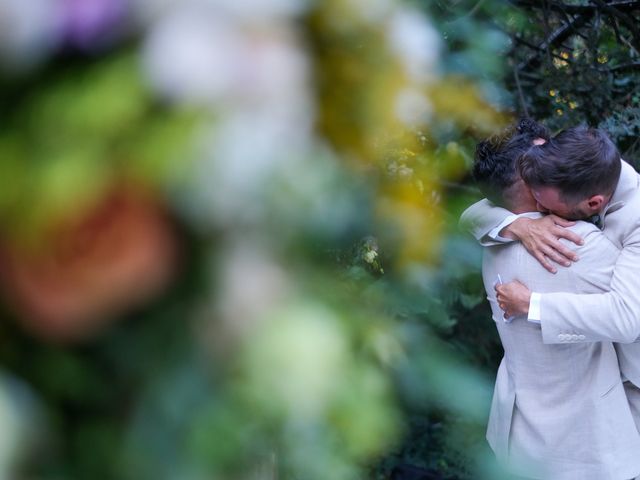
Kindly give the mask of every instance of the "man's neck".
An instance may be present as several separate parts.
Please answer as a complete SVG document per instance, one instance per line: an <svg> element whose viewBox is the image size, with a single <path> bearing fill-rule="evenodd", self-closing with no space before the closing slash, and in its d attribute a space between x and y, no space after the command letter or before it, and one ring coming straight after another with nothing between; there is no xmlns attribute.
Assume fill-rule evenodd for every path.
<svg viewBox="0 0 640 480"><path fill-rule="evenodd" d="M512 213L517 214L534 212L538 212L537 206L535 202L510 202L509 209Z"/></svg>

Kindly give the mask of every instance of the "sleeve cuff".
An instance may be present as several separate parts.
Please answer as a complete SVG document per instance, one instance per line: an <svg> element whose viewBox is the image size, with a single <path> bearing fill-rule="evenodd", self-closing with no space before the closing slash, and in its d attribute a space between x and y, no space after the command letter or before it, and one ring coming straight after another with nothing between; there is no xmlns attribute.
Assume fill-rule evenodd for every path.
<svg viewBox="0 0 640 480"><path fill-rule="evenodd" d="M532 292L531 295L529 306L528 321L533 323L540 324L541 322L540 305L541 301L541 297L540 293Z"/></svg>
<svg viewBox="0 0 640 480"><path fill-rule="evenodd" d="M487 236L495 241L503 243L508 243L514 240L500 236L499 234L504 228L512 223L520 217L520 215L512 214L504 219L499 225L488 233Z"/></svg>

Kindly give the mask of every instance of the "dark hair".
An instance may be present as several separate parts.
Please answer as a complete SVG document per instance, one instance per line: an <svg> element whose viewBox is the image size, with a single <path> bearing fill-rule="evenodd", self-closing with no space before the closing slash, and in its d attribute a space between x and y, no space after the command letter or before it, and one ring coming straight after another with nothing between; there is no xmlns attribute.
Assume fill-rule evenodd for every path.
<svg viewBox="0 0 640 480"><path fill-rule="evenodd" d="M564 130L551 139L547 144L529 150L521 158L519 162L520 175L526 183L533 187L546 186L558 188L562 199L567 203L578 202L597 194L608 195L612 194L618 182L621 169L621 161L619 152L613 143L602 130L582 125Z"/></svg>
<svg viewBox="0 0 640 480"><path fill-rule="evenodd" d="M528 118L524 118L501 133L479 143L476 149L472 174L480 189L487 198L499 205L504 205L504 192L519 180L520 176L517 167L517 160L532 146L535 139L541 138L549 142L549 132L544 126Z"/></svg>

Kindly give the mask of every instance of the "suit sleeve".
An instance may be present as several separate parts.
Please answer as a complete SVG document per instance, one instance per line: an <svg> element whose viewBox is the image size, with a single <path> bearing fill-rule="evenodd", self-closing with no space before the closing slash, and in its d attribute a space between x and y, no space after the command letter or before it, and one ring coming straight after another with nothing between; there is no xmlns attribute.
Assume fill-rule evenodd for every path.
<svg viewBox="0 0 640 480"><path fill-rule="evenodd" d="M614 267L609 291L604 293L588 294L559 293L541 293L541 323L544 343L566 343L567 339L580 342L609 341L624 343L633 343L640 335L640 228L635 228L631 234L625 241ZM592 262L589 266L588 272L594 282L603 281L595 275L606 273L604 265L599 265ZM605 240L603 235L599 235L598 242ZM573 268L585 260L581 255L581 259ZM585 237L585 246L591 241ZM596 247L591 239L592 247Z"/></svg>
<svg viewBox="0 0 640 480"><path fill-rule="evenodd" d="M483 199L475 203L466 209L462 214L460 220L460 225L462 229L469 232L479 241L482 246L487 246L498 245L502 243L489 237L488 234L496 227L508 217L512 215L511 212L503 208L496 206L487 199Z"/></svg>

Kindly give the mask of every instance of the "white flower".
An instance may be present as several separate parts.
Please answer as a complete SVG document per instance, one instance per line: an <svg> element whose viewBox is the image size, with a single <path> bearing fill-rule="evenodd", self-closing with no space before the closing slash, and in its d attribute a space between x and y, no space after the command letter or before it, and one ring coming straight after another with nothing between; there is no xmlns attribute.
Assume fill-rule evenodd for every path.
<svg viewBox="0 0 640 480"><path fill-rule="evenodd" d="M349 352L344 332L336 315L326 308L307 302L301 302L297 304L288 305L268 315L268 319L255 332L245 356L245 366L249 387L264 405L283 411L293 420L303 419L307 421L322 416L341 384L345 367L349 360Z"/></svg>
<svg viewBox="0 0 640 480"><path fill-rule="evenodd" d="M217 7L230 13L248 23L271 23L275 20L295 17L303 13L310 6L311 0L207 0L207 2Z"/></svg>
<svg viewBox="0 0 640 480"><path fill-rule="evenodd" d="M312 0L133 0L138 16L144 24L165 15L170 15L179 9L195 7L209 10L220 16L233 17L234 21L239 20L244 23L261 24L273 24L274 21L291 19L300 15L310 6Z"/></svg>
<svg viewBox="0 0 640 480"><path fill-rule="evenodd" d="M374 262L378 255L376 251L374 250L369 250L363 255L363 259L368 263L371 264Z"/></svg>
<svg viewBox="0 0 640 480"><path fill-rule="evenodd" d="M405 166L407 165L402 165L398 170L398 176L402 178L408 178L412 176L414 172L412 168Z"/></svg>
<svg viewBox="0 0 640 480"><path fill-rule="evenodd" d="M209 105L218 109L221 104L254 109L261 106L271 108L292 108L300 102L300 92L306 93L310 83L308 61L292 28L284 23L275 22L267 27L253 28L229 14L209 6L188 6L164 16L151 28L143 50L143 62L147 76L152 86L163 95L176 101Z"/></svg>
<svg viewBox="0 0 640 480"><path fill-rule="evenodd" d="M15 478L14 466L17 460L25 456L25 450L41 437L44 429L44 421L42 417L42 413L30 388L18 379L0 371L0 478Z"/></svg>
<svg viewBox="0 0 640 480"><path fill-rule="evenodd" d="M414 127L427 123L431 118L433 110L432 106L428 98L417 89L407 88L400 91L396 96L395 111L398 118L408 126Z"/></svg>
<svg viewBox="0 0 640 480"><path fill-rule="evenodd" d="M269 180L278 176L292 158L307 158L313 134L313 104L308 61L291 26L282 21L256 28L234 15L224 1L191 1L181 8L167 8L151 29L143 50L143 62L149 82L162 95L176 102L206 106L211 110L213 122L203 138L191 176L192 188L180 201L200 224L250 222L264 216L264 192Z"/></svg>
<svg viewBox="0 0 640 480"><path fill-rule="evenodd" d="M399 9L390 19L387 33L390 46L393 52L402 60L406 70L412 80L419 82L425 82L431 80L434 76L440 48L440 42L439 35L420 12L408 9Z"/></svg>
<svg viewBox="0 0 640 480"><path fill-rule="evenodd" d="M198 224L253 224L266 216L265 196L271 186L271 181L281 177L292 164L306 161L311 134L310 117L306 115L292 115L285 111L248 110L224 111L222 121L211 129L203 140L202 153L193 163L190 179L191 187L185 192L184 205L194 214Z"/></svg>
<svg viewBox="0 0 640 480"><path fill-rule="evenodd" d="M241 33L220 19L214 17L206 10L186 8L172 15L168 15L155 25L146 40L143 50L143 65L148 78L153 87L162 94L171 99L180 101L209 103L223 99L234 87L238 60L243 54Z"/></svg>
<svg viewBox="0 0 640 480"><path fill-rule="evenodd" d="M221 269L219 282L220 286L218 307L219 317L223 320L226 330L234 337L246 335L259 325L255 324L262 318L265 312L273 310L279 307L289 295L290 286L286 272L262 248L245 241L239 241L226 252L225 259Z"/></svg>
<svg viewBox="0 0 640 480"><path fill-rule="evenodd" d="M247 34L243 45L242 57L238 59L235 84L237 99L244 104L249 102L271 108L284 108L295 109L295 105L304 100L301 95L305 95L310 87L309 76L310 68L305 54L297 44L297 38L285 29L274 29L268 32Z"/></svg>
<svg viewBox="0 0 640 480"><path fill-rule="evenodd" d="M49 0L1 0L0 5L0 61L15 69L26 69L36 64L42 60L59 45L63 22L61 6L58 2L53 2Z"/></svg>

